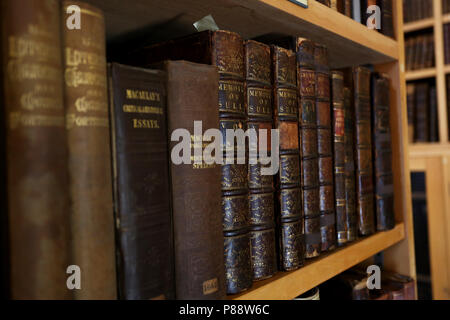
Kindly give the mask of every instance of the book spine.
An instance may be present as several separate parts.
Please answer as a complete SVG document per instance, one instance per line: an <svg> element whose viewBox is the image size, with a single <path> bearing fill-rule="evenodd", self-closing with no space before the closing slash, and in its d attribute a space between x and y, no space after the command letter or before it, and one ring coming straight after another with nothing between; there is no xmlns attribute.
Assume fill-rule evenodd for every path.
<svg viewBox="0 0 450 320"><path fill-rule="evenodd" d="M344 245L347 241L348 230L347 221L345 180L346 176L345 147L345 121L344 98L344 77L342 72L336 71L332 71L332 88L333 118L334 148L334 174L335 196L336 218L336 226L337 242L339 246Z"/></svg>
<svg viewBox="0 0 450 320"><path fill-rule="evenodd" d="M409 143L413 143L414 141L414 133L415 111L415 85L413 84L407 84L407 106L408 128L408 137Z"/></svg>
<svg viewBox="0 0 450 320"><path fill-rule="evenodd" d="M429 128L430 130L430 142L439 142L438 122L437 101L437 97L436 86L432 86L430 89L430 116L429 114L430 120Z"/></svg>
<svg viewBox="0 0 450 320"><path fill-rule="evenodd" d="M394 38L394 34L393 15L393 5L392 0L381 0L380 4L381 6L382 15L381 22L381 33L389 37Z"/></svg>
<svg viewBox="0 0 450 320"><path fill-rule="evenodd" d="M386 231L395 228L394 203L394 192L392 166L392 148L390 124L390 79L384 75L374 74L372 77L372 116L374 159L375 195L375 204L377 227L377 231Z"/></svg>
<svg viewBox="0 0 450 320"><path fill-rule="evenodd" d="M352 5L352 0L344 0L344 14L349 17L352 18L353 13L352 9L353 3Z"/></svg>
<svg viewBox="0 0 450 320"><path fill-rule="evenodd" d="M356 209L356 192L355 188L356 184L355 177L354 143L354 118L352 92L351 88L345 87L344 90L344 115L345 131L344 135L345 153L345 201L347 232L347 242L352 242L356 240L358 236L358 215Z"/></svg>
<svg viewBox="0 0 450 320"><path fill-rule="evenodd" d="M224 144L224 157L230 148L234 149L234 164L223 164L222 169L222 202L224 241L226 284L228 294L236 294L250 288L253 278L253 271L251 257L251 242L249 230L250 217L249 212L248 169L245 159L238 158L237 147ZM212 64L217 66L219 71L219 126L224 138L228 129L247 129L245 94L245 56L244 43L241 37L237 34L225 31L212 32Z"/></svg>
<svg viewBox="0 0 450 320"><path fill-rule="evenodd" d="M354 20L359 23L363 22L362 21L361 16L361 0L352 0L352 4L353 4L352 8L353 16L353 20Z"/></svg>
<svg viewBox="0 0 450 320"><path fill-rule="evenodd" d="M197 163L176 165L172 161L171 168L172 214L173 218L176 298L182 300L211 299L224 299L226 295L223 247L223 238L221 208L221 185L220 181L221 171L219 164L208 164L203 159ZM168 128L170 133L179 128L184 128L193 134L194 130L194 121L201 121L205 130L219 127L218 109L210 106L217 104L218 88L218 73L216 67L181 61L167 61L165 67L167 74L167 84L168 96L167 100ZM200 136L191 136L191 155L200 150L204 155L205 147L212 141L204 141L202 132ZM171 151L179 142L171 142Z"/></svg>
<svg viewBox="0 0 450 320"><path fill-rule="evenodd" d="M316 72L314 68L314 43L308 40L301 38L297 38L297 67L298 87L300 100L299 113L299 135L301 150L302 190L305 231L306 258L311 258L319 256L321 251L320 216L320 200L319 179L318 156L318 134L317 123L316 94Z"/></svg>
<svg viewBox="0 0 450 320"><path fill-rule="evenodd" d="M116 229L119 294L120 298L128 300L169 299L174 298L173 255L168 253L173 252L172 237L172 228L169 184L168 147L166 124L166 77L165 72L129 67L113 63L110 68L110 105L112 142L113 176ZM145 111L148 109L155 110L151 113Z"/></svg>
<svg viewBox="0 0 450 320"><path fill-rule="evenodd" d="M262 165L258 157L255 164L249 163L248 169L250 233L251 243L251 252L253 268L253 277L255 281L266 279L274 275L276 271L275 230L274 219L274 188L272 175L263 175L261 171ZM273 101L271 79L271 55L270 46L249 39L245 44L246 74L246 99L248 123L247 128L256 130L256 135L260 136L260 130L265 130L269 139L273 121ZM259 149L260 154L265 152L268 157L271 151L271 142L267 138L267 144ZM256 146L250 146L250 153L258 151Z"/></svg>
<svg viewBox="0 0 450 320"><path fill-rule="evenodd" d="M330 81L330 71L328 65L328 52L326 46L315 44L314 51L314 55L316 74L316 118L318 142L318 153L319 157L318 162L319 173L320 221L321 245L321 251L332 251L336 246L336 221L333 173L333 156L331 138L331 117L330 98L331 94Z"/></svg>
<svg viewBox="0 0 450 320"><path fill-rule="evenodd" d="M18 1L1 1L0 6L2 52L0 65L3 71L3 101L6 142L6 196L9 227L9 243L10 294L12 299L70 299L73 293L66 286L67 275L65 270L70 264L70 236L67 162L67 146L63 100L63 74L60 34L60 4L57 0L44 2L27 0Z"/></svg>
<svg viewBox="0 0 450 320"><path fill-rule="evenodd" d="M357 209L359 221L358 225L360 235L365 236L373 234L375 230L374 203L373 184L372 149L371 132L371 118L370 95L370 70L363 67L355 67L354 72L355 100L355 134L356 148L355 152L356 160L356 168L357 172L356 176L357 194Z"/></svg>
<svg viewBox="0 0 450 320"><path fill-rule="evenodd" d="M430 139L429 134L429 83L419 83L416 85L415 100L415 117L414 138L415 142L429 142Z"/></svg>
<svg viewBox="0 0 450 320"><path fill-rule="evenodd" d="M115 259L114 225L111 172L110 129L109 128L104 18L102 12L96 8L82 2L64 1L62 7L62 20L65 78L65 102L66 112L71 206L70 210L72 234L72 256L74 263L80 267L83 272L83 287L79 290L75 290L75 298L80 299L113 299L117 298ZM80 6L83 26L80 30L73 31L65 27L65 14L69 6L74 4Z"/></svg>
<svg viewBox="0 0 450 320"><path fill-rule="evenodd" d="M286 271L296 270L304 264L305 251L304 236L304 227L302 211L300 172L300 158L298 134L298 101L296 71L296 55L291 51L272 45L274 105L274 127L280 131L280 148L279 153L280 161L280 169L277 178L277 213L280 269Z"/></svg>

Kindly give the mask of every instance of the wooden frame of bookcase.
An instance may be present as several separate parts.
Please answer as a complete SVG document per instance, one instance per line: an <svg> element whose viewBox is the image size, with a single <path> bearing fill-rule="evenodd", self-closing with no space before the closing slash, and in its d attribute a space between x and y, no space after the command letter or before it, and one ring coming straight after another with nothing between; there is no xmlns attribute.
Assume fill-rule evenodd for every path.
<svg viewBox="0 0 450 320"><path fill-rule="evenodd" d="M440 140L438 143L426 143L414 144L410 147L410 151L416 157L420 154L427 156L430 151L434 153L439 152L446 153L450 148L448 115L447 102L446 75L450 73L450 65L445 65L444 46L443 25L450 22L450 14L444 14L442 8L442 0L433 0L433 17L422 20L406 23L402 29L405 34L411 32L431 28L434 30L435 55L435 67L419 70L410 71L406 72L406 80L408 81L432 78L436 79L438 111L439 134Z"/></svg>
<svg viewBox="0 0 450 320"><path fill-rule="evenodd" d="M330 53L330 65L334 68L348 67L363 64L375 64L377 70L388 73L392 79L391 94L391 121L393 149L393 169L394 175L396 226L394 230L376 234L328 254L307 262L305 267L289 273L280 272L272 278L265 281L255 283L251 290L229 299L292 299L379 252L385 251L384 261L386 268L415 277L414 245L412 228L411 197L408 158L406 96L404 69L404 57L402 1L394 1L394 22L397 41L389 38L356 22L349 18L315 1L310 0L308 9L303 8L287 0L188 0L181 1L157 0L135 0L132 6L120 0L86 0L105 11L107 39L111 42L126 38L130 32L142 30L162 30L158 26L164 25L167 29L169 20L174 25L171 36L178 36L192 31L192 23L209 14L213 16L220 28L237 32L247 39L270 33L278 33L302 36L327 45Z"/></svg>

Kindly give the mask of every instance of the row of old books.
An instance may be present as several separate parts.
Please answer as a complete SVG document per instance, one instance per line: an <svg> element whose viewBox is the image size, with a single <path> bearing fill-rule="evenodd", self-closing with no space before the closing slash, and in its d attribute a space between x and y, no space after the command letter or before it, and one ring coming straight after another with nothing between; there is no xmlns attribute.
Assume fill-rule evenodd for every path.
<svg viewBox="0 0 450 320"><path fill-rule="evenodd" d="M410 142L439 142L438 118L437 107L437 101L436 88L435 84L428 81L420 81L407 84L407 103L408 117L409 139Z"/></svg>
<svg viewBox="0 0 450 320"><path fill-rule="evenodd" d="M450 13L450 0L442 0L443 7L442 9L444 14Z"/></svg>
<svg viewBox="0 0 450 320"><path fill-rule="evenodd" d="M244 41L238 34L227 31L207 31L126 52L120 62L107 65L105 56L104 19L101 11L85 3L72 1L37 3L31 0L2 1L2 58L1 69L4 140L2 155L5 188L2 193L8 238L9 284L12 298L29 299L73 298L84 299L217 299L249 289L253 282L271 277L278 271L288 271L300 268L304 261L364 236L394 228L392 158L390 126L389 78L364 67L330 72L326 47L302 38L280 39L270 45L251 40ZM233 161L222 165L208 162L201 156L217 138L197 130L198 121L204 129L217 128L226 135L226 129L279 129L279 170L276 176L262 174L263 162L249 163L225 140L214 153L232 154ZM82 29L66 29L64 14L72 3L81 7ZM15 18L20 16L23 23L17 24ZM270 152L269 145L260 148Z"/></svg>
<svg viewBox="0 0 450 320"><path fill-rule="evenodd" d="M381 279L376 279L376 273L370 278L367 272L360 267L355 267L339 275L320 285L320 298L322 301L327 300L333 301L338 300L416 300L414 279L408 276L403 275L382 270L379 275Z"/></svg>
<svg viewBox="0 0 450 320"><path fill-rule="evenodd" d="M381 21L378 21L380 29L376 29L383 34L392 38L395 38L394 34L393 15L393 4L392 0L316 0L319 2L345 15L362 24L367 25L367 21L376 11L369 8L372 6L379 6L381 17L380 15Z"/></svg>
<svg viewBox="0 0 450 320"><path fill-rule="evenodd" d="M432 32L427 33L416 35L406 37L405 46L405 55L406 69L407 71L418 70L427 68L431 68L435 66L435 55L434 36Z"/></svg>
<svg viewBox="0 0 450 320"><path fill-rule="evenodd" d="M406 23L424 19L433 17L433 10L434 0L403 0L403 12L404 22Z"/></svg>
<svg viewBox="0 0 450 320"><path fill-rule="evenodd" d="M445 64L450 64L450 24L444 24L443 28L444 34L444 60Z"/></svg>

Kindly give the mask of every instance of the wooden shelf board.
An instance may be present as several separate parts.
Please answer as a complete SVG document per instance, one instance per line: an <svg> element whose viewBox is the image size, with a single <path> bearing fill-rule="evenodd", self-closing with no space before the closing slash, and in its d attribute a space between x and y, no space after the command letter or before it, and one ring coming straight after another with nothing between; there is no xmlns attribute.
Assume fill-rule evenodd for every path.
<svg viewBox="0 0 450 320"><path fill-rule="evenodd" d="M414 158L419 157L431 157L445 155L450 155L450 142L445 142L441 143L414 143L409 146L409 156Z"/></svg>
<svg viewBox="0 0 450 320"><path fill-rule="evenodd" d="M415 31L429 28L434 26L434 18L430 18L422 20L407 23L405 24L404 25L403 29L405 33L411 32Z"/></svg>
<svg viewBox="0 0 450 320"><path fill-rule="evenodd" d="M86 0L90 3L100 8L105 12L107 37L109 44L122 42L132 38L136 39L144 37L146 44L185 35L196 32L192 24L210 13L220 28L237 32L247 39L268 35L292 35L304 37L327 45L329 49L330 67L337 68L371 63L376 64L397 60L399 55L399 49L396 41L377 32L315 1L310 1L308 10L286 0L151 0L135 0L131 6L129 2L121 0Z"/></svg>
<svg viewBox="0 0 450 320"><path fill-rule="evenodd" d="M450 14L446 14L442 16L442 22L445 23L450 23Z"/></svg>
<svg viewBox="0 0 450 320"><path fill-rule="evenodd" d="M311 261L307 261L306 265L302 268L296 271L290 272L280 272L270 279L255 283L251 289L239 295L231 296L228 299L239 300L291 300L303 293L313 288L363 261L401 241L405 238L405 227L403 223L399 223L393 230L385 232L378 233L372 236L361 240Z"/></svg>
<svg viewBox="0 0 450 320"><path fill-rule="evenodd" d="M435 77L437 73L435 68L431 68L427 69L424 69L411 71L407 71L405 74L405 77L406 81L410 81L423 79Z"/></svg>

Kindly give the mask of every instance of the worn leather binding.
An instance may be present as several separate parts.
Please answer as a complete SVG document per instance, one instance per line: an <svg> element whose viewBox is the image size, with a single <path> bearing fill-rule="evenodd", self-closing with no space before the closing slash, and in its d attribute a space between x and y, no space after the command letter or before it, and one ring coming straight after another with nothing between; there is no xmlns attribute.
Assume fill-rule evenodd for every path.
<svg viewBox="0 0 450 320"><path fill-rule="evenodd" d="M358 225L360 235L365 236L373 234L375 230L374 203L373 168L372 161L371 117L370 88L370 70L364 67L356 67L353 71L354 78L355 118L355 140L356 180Z"/></svg>
<svg viewBox="0 0 450 320"><path fill-rule="evenodd" d="M70 212L72 235L72 261L82 269L83 284L80 290L74 290L76 299L115 299L117 295L115 261L114 222L112 194L110 136L108 112L108 104L106 58L104 37L105 30L103 13L98 9L82 2L64 1L62 7L62 25L65 26L67 6L78 5L81 9L81 17L84 27L75 32L63 26L63 38L65 77L65 99L69 161L71 208ZM78 59L81 55L87 59ZM96 81L88 81L89 77Z"/></svg>
<svg viewBox="0 0 450 320"><path fill-rule="evenodd" d="M378 0L381 10L381 33L389 37L394 38L393 14L393 1L391 0Z"/></svg>
<svg viewBox="0 0 450 320"><path fill-rule="evenodd" d="M7 215L9 224L9 259L10 281L8 290L12 299L72 299L72 293L66 286L67 277L66 269L70 264L70 237L67 159L67 145L63 101L63 69L61 57L60 26L60 3L56 1L44 1L19 0L17 1L0 1L0 38L2 51L0 63L3 87L2 111L4 116L5 150L5 159L1 160L6 163L6 190L7 211L1 214Z"/></svg>
<svg viewBox="0 0 450 320"><path fill-rule="evenodd" d="M316 104L316 72L314 66L314 43L309 40L301 38L297 38L297 72L299 96L300 96L299 117L301 157L303 201L303 207L305 223L305 234L306 258L312 258L320 255L321 249L320 214L320 192L319 188L318 143L317 113Z"/></svg>
<svg viewBox="0 0 450 320"><path fill-rule="evenodd" d="M334 149L334 173L336 220L336 224L337 242L340 247L348 241L348 233L345 184L346 173L345 144L345 120L344 97L344 76L342 72L338 71L332 71L331 76L332 89L333 117Z"/></svg>
<svg viewBox="0 0 450 320"><path fill-rule="evenodd" d="M281 270L288 271L296 270L304 264L304 225L303 221L300 176L300 165L298 131L298 101L296 71L296 56L293 51L272 45L273 86L274 98L274 127L280 131L280 170L276 180L277 230L278 230L279 264Z"/></svg>
<svg viewBox="0 0 450 320"><path fill-rule="evenodd" d="M253 270L253 279L257 281L269 278L275 273L277 268L276 263L274 221L274 191L272 175L262 175L260 158L257 164L249 164L248 168L250 233ZM272 128L273 116L273 105L271 79L271 52L269 46L249 39L245 44L246 78L246 101L248 121L247 125L248 129L254 129L259 137L259 130L266 130L267 136L267 143L261 151L269 155L271 151L270 132ZM249 151L258 151L256 147L251 146Z"/></svg>
<svg viewBox="0 0 450 320"><path fill-rule="evenodd" d="M318 141L318 151L319 157L318 164L319 168L320 216L321 251L328 251L333 250L336 246L336 223L334 187L333 174L333 155L331 139L331 120L330 99L331 95L330 80L330 71L328 65L328 52L326 47L315 43L314 52L314 56L316 72L316 106Z"/></svg>
<svg viewBox="0 0 450 320"><path fill-rule="evenodd" d="M207 164L204 159L197 163L176 165L172 163L171 168L172 213L173 217L176 299L222 299L226 297L223 245L223 238L221 208L221 185L220 181L221 171L219 164ZM179 128L184 128L194 134L194 121L202 121L203 128L218 128L218 109L210 107L217 103L218 89L218 76L217 67L181 61L167 61L165 65L168 81L167 89L168 93L167 103L168 125L169 134ZM194 135L191 141L191 155L198 149L203 153L204 147L212 142ZM171 149L179 142L171 142Z"/></svg>
<svg viewBox="0 0 450 320"><path fill-rule="evenodd" d="M346 86L344 89L344 116L345 130L344 135L345 161L345 200L347 235L347 242L352 242L356 240L358 236L358 215L356 209L356 192L355 188L356 184L355 177L354 138L354 130L355 126L354 121L354 112L352 90Z"/></svg>
<svg viewBox="0 0 450 320"><path fill-rule="evenodd" d="M386 231L395 228L394 203L394 193L392 163L392 145L390 125L390 80L388 76L383 74L372 74L372 116L373 138L374 169L375 185L375 199L376 221L377 231Z"/></svg>
<svg viewBox="0 0 450 320"><path fill-rule="evenodd" d="M218 102L219 116L219 129L225 134L227 129L241 129L246 130L245 90L244 86L245 74L245 65L243 40L237 33L222 31L206 31L197 33L181 38L141 48L129 53L126 58L129 63L143 66L169 59L174 60L184 60L217 66L219 74L219 98ZM250 252L248 189L248 170L244 160L237 164L237 154L234 164L226 164L222 166L222 201L223 223L225 242L224 246L227 289L227 294L236 294L249 288L252 284L252 266ZM224 152L233 146L228 146L224 142Z"/></svg>
<svg viewBox="0 0 450 320"><path fill-rule="evenodd" d="M174 299L173 259L172 250L172 232L170 210L168 143L166 125L166 74L162 71L143 69L116 64L109 66L110 98L110 107L112 135L113 180L116 227L119 294L120 298L129 300L142 299Z"/></svg>

